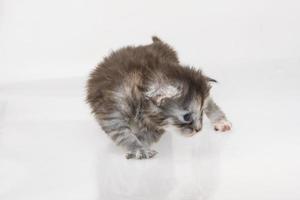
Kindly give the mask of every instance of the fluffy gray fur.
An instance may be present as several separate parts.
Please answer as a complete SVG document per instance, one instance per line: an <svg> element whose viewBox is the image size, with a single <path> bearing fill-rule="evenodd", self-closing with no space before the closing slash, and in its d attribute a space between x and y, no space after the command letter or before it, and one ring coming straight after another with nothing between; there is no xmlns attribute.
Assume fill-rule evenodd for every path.
<svg viewBox="0 0 300 200"><path fill-rule="evenodd" d="M118 145L124 147L127 151L126 158L146 159L154 156L158 153L150 148L151 144L158 141L164 132L166 125L173 125L178 128L183 135L191 136L198 132L202 129L202 117L204 112L214 125L215 129L221 131L225 131L230 130L231 124L227 120L225 115L212 99L209 95L210 83L215 80L207 77L200 71L188 66L181 65L178 59L177 53L167 44L163 42L157 37L152 37L152 44L134 47L130 46L120 49L112 53L101 62L91 74L87 86L87 99L98 122L110 138Z"/></svg>

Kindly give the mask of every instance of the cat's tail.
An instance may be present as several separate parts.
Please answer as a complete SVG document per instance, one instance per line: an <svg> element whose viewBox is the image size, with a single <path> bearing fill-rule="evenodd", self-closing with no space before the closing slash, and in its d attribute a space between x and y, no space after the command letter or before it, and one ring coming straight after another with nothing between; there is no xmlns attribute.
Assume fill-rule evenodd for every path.
<svg viewBox="0 0 300 200"><path fill-rule="evenodd" d="M171 46L164 42L159 38L156 36L152 36L152 40L153 42L151 46L155 50L156 54L165 59L171 62L173 62L179 64L179 60L176 52Z"/></svg>
<svg viewBox="0 0 300 200"><path fill-rule="evenodd" d="M159 38L156 36L152 36L152 39L153 43L163 43L163 41Z"/></svg>

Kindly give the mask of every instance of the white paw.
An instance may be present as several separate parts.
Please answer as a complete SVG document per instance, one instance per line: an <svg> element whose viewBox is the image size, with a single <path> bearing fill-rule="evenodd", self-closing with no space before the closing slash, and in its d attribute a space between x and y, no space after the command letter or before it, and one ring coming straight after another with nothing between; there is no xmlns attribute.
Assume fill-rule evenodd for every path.
<svg viewBox="0 0 300 200"><path fill-rule="evenodd" d="M214 128L216 131L227 132L225 131L230 131L232 127L232 125L229 121L225 119L222 119L218 121L219 122L214 123Z"/></svg>
<svg viewBox="0 0 300 200"><path fill-rule="evenodd" d="M148 159L153 157L158 153L154 150L148 149L136 149L138 150L131 151L126 154L126 158L129 159L134 159L132 158L139 159Z"/></svg>

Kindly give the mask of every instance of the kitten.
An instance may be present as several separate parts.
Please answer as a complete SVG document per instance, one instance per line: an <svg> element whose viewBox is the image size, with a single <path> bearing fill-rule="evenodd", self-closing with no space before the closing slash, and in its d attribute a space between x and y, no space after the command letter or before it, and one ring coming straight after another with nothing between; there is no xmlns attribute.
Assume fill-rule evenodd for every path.
<svg viewBox="0 0 300 200"><path fill-rule="evenodd" d="M117 144L125 148L128 152L126 158L146 159L154 156L158 153L150 148L151 144L158 141L165 131L164 127L167 125L173 125L178 128L183 135L190 136L194 135L202 129L202 118L204 112L213 124L216 130L224 132L231 129L231 123L227 120L225 115L209 95L209 92L211 87L210 82L216 81L207 77L199 70L186 66L182 66L179 62L176 52L167 44L156 37L152 37L153 42L149 45L139 46L135 47L131 46L123 48L112 53L101 62L91 74L87 86L87 99L98 122L109 137Z"/></svg>

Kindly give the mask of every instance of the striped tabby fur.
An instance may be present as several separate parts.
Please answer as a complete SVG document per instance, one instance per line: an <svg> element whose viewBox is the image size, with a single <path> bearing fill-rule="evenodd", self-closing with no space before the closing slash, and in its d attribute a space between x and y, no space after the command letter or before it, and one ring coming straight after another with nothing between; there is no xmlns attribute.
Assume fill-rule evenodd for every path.
<svg viewBox="0 0 300 200"><path fill-rule="evenodd" d="M125 157L130 158L144 159L153 157L157 152L150 148L151 144L158 141L165 131L164 127L171 124L178 128L183 135L191 136L200 131L202 127L203 110L214 124L216 129L223 131L229 130L231 125L226 119L225 115L209 96L210 82L215 80L207 77L200 71L188 66L181 65L178 59L176 52L167 44L163 42L157 37L152 37L152 44L134 47L130 46L120 49L112 53L101 62L91 74L87 84L87 101L90 105L93 113L104 131L116 144L125 148L128 152Z"/></svg>

